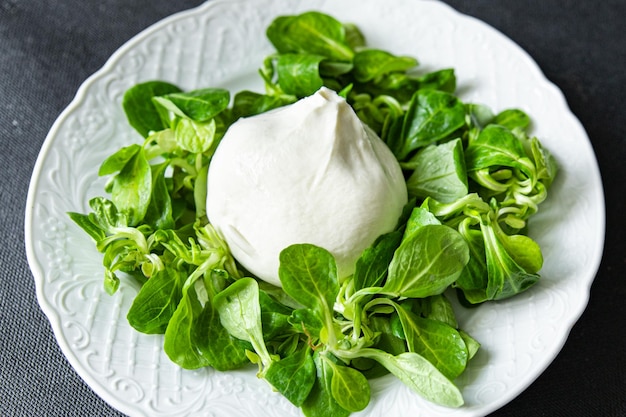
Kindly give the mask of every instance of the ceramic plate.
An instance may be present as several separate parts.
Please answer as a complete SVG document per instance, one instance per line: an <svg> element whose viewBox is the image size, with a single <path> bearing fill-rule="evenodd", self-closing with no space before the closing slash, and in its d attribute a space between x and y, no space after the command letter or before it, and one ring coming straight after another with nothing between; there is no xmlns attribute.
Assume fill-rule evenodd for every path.
<svg viewBox="0 0 626 417"><path fill-rule="evenodd" d="M482 343L482 349L458 382L467 404L456 410L432 405L411 392L391 376L372 381L372 402L360 416L483 416L507 403L533 382L559 352L569 332L587 304L590 286L599 265L604 239L604 203L598 167L589 141L578 120L572 115L560 91L546 79L531 58L509 39L480 21L463 15L438 2L414 0L215 0L166 19L138 35L116 52L102 69L88 79L53 126L43 146L32 177L26 215L26 246L41 308L47 314L59 344L71 364L92 389L114 407L131 416L299 416L300 412L255 375L255 368L221 374L213 370L184 371L172 364L162 350L162 337L138 334L127 323L125 315L138 288L125 282L113 297L103 292L101 257L88 237L69 220L66 211L88 212L88 199L103 194L104 181L96 175L101 161L116 149L141 139L127 124L120 104L124 91L138 82L160 78L185 88L222 87L235 91L246 88L263 91L257 69L272 50L263 33L274 16L318 9L361 28L371 46L417 57L424 71L453 66L457 72L460 96L466 101L482 102L497 111L514 106L532 115L534 133L556 156L562 169L550 195L530 224L530 235L543 247L545 260L540 283L521 296L508 301L488 304L470 311L458 309L460 325Z"/></svg>

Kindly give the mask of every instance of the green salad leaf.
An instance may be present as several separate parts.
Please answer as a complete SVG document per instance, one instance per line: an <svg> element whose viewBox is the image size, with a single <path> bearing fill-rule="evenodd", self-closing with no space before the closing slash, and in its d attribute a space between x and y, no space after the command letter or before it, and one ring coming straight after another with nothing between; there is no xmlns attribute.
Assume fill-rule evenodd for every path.
<svg viewBox="0 0 626 417"><path fill-rule="evenodd" d="M143 137L147 137L152 132L159 131L167 126L164 126L159 112L153 103L152 98L174 93L182 92L179 87L163 81L149 81L143 83L137 84L126 91L123 98L122 106L127 117L129 124L139 132Z"/></svg>
<svg viewBox="0 0 626 417"><path fill-rule="evenodd" d="M265 379L292 403L296 406L301 407L309 396L315 382L316 376L316 367L313 358L311 349L306 346L285 357L278 361L273 361L268 368L265 374Z"/></svg>
<svg viewBox="0 0 626 417"><path fill-rule="evenodd" d="M456 280L469 260L469 251L466 243L462 236L455 230L445 225L426 225L421 227L404 239L400 246L396 251L389 265L389 275L381 292L399 297L422 298L442 293Z"/></svg>

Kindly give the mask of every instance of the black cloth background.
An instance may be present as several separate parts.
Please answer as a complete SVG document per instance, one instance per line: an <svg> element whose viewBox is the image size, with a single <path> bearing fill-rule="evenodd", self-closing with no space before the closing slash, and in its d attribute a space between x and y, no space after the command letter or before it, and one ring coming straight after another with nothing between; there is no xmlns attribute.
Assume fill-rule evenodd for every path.
<svg viewBox="0 0 626 417"><path fill-rule="evenodd" d="M47 132L62 110L69 104L81 83L101 67L112 53L138 32L170 14L199 5L199 0L102 0L98 2L81 0L0 0L0 279L0 416L117 416L121 415L95 395L73 370L60 351L47 320L37 304L34 281L26 260L24 245L24 213L27 189L34 163ZM626 41L625 36L626 0L546 0L513 1L474 0L445 0L452 6L497 28L524 48L537 62L548 78L564 92L571 108L587 130L598 158L604 182L607 211L607 234L603 260L592 288L590 302L585 312L573 329L562 351L550 366L526 391L492 415L497 416L626 416L626 334L623 323L626 318L626 245L622 234L626 229L624 195L626 148L626 70Z"/></svg>

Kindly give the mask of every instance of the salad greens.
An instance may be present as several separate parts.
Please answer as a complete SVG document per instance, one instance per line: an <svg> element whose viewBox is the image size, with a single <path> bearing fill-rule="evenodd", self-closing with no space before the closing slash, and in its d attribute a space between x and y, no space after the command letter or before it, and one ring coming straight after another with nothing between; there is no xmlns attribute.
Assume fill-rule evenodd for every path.
<svg viewBox="0 0 626 417"><path fill-rule="evenodd" d="M455 293L466 306L512 297L536 284L543 261L540 248L526 233L528 220L537 210L557 172L555 160L537 139L528 135L530 119L522 110L510 109L495 113L484 105L463 102L455 95L456 79L453 68L420 74L417 59L367 47L360 29L318 12L275 18L265 33L277 51L265 59L259 71L266 93L243 91L235 93L214 87L185 92L166 81L148 81L128 89L122 103L129 122L145 140L120 149L103 162L98 174L110 177L105 190L110 196L90 200L91 213L68 213L71 218L92 237L103 256L105 290L113 295L123 279L133 278L143 284L127 315L129 323L139 332L164 335L164 350L174 363L188 369L210 366L222 371L257 363L259 375L308 416L344 416L366 408L371 397L368 379L390 372L418 394L435 403L457 408L463 404L463 396L454 383L479 349L480 343L460 329L449 297ZM340 282L333 254L312 244L298 244L283 249L278 274L282 289L245 275L205 216L206 178L211 158L226 130L238 118L261 113L311 95L323 85L336 90L350 103L359 117L385 141L404 169L410 200L395 230L379 237L359 258L353 275Z"/></svg>

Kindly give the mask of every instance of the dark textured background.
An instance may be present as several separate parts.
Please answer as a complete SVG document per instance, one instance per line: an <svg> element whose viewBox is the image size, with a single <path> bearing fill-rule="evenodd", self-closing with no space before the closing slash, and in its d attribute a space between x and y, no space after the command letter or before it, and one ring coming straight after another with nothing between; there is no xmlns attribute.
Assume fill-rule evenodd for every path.
<svg viewBox="0 0 626 417"><path fill-rule="evenodd" d="M24 211L29 180L38 152L52 123L70 102L81 83L104 64L108 57L126 41L146 27L171 14L201 4L199 0L102 0L98 2L81 0L0 0L0 228L0 416L117 416L121 415L94 394L72 369L58 348L47 319L38 307L33 278L27 264L24 248ZM475 0L446 0L456 9L485 21L513 39L535 59L548 78L564 92L572 110L585 126L597 155L605 186L607 213L607 230L604 257L592 289L589 305L553 364L520 396L493 415L498 416L626 416L626 332L623 324L626 316L626 246L622 233L626 230L624 192L626 149L626 75L626 41L623 26L626 19L626 1L546 0L513 1Z"/></svg>

